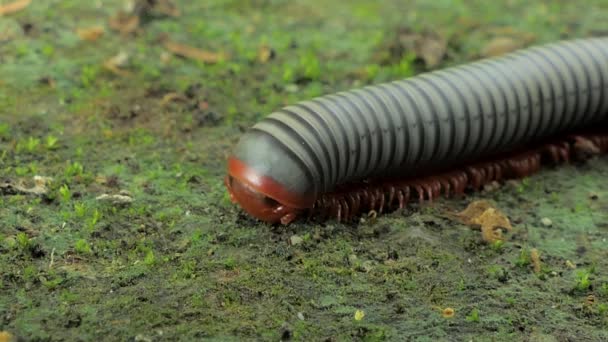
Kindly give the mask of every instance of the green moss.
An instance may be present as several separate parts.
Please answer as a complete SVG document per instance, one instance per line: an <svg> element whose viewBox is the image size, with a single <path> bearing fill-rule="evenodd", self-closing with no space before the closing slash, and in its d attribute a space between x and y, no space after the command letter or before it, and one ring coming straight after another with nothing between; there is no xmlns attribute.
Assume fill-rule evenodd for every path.
<svg viewBox="0 0 608 342"><path fill-rule="evenodd" d="M92 252L92 250L89 244L86 240L82 239L78 240L77 240L74 246L74 249L77 253L85 255L87 254L91 254Z"/></svg>
<svg viewBox="0 0 608 342"><path fill-rule="evenodd" d="M551 340L605 340L606 297L606 246L601 238L608 220L606 159L546 170L511 187L398 211L361 224L298 222L287 227L272 227L249 219L231 203L223 185L226 157L242 130L280 106L327 93L419 73L420 59L409 50L386 63L389 47L398 44L397 32L439 31L449 43L443 67L478 58L480 50L494 37L509 35L518 40L531 33L539 43L566 37L586 36L603 29L608 11L596 0L581 7L577 2L531 3L522 0L489 3L477 1L349 2L291 1L174 1L181 13L177 18L155 13L144 17L136 34L122 35L109 29L95 42L80 41L73 28L96 26L125 8L122 0L106 0L101 7L85 1L66 0L50 5L40 0L4 20L22 32L0 45L0 181L30 182L34 174L52 178L45 195L13 194L0 189L0 328L27 340L159 340L383 340ZM514 227L501 244L480 244L479 233L448 218L478 198L490 199L512 220ZM169 55L157 39L166 33L172 40L207 50L226 52L230 57L214 65ZM102 63L123 50L128 56L122 76L105 69ZM532 272L528 245L542 250L542 277ZM102 194L128 194L130 203L115 203L96 199ZM263 44L275 50L273 59L258 61L258 52ZM444 320L436 308L455 307L455 318ZM597 302L591 306L582 301L592 292ZM550 228L538 224L544 216L554 221ZM365 311L364 319L354 320L355 310ZM163 101L170 92L179 95L172 101ZM25 24L32 22L34 30L24 33ZM569 270L566 259L580 267Z"/></svg>

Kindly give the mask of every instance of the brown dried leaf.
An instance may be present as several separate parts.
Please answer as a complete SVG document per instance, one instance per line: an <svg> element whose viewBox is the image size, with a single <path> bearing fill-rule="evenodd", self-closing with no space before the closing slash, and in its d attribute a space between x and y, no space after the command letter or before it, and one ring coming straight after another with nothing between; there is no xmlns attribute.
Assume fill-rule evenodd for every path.
<svg viewBox="0 0 608 342"><path fill-rule="evenodd" d="M266 45L264 45L259 48L258 53L258 61L261 63L265 63L274 58L275 54L275 51L270 47Z"/></svg>
<svg viewBox="0 0 608 342"><path fill-rule="evenodd" d="M48 191L47 185L53 180L49 177L35 176L33 178L33 186L28 186L22 181L13 181L9 180L2 183L0 183L0 195L28 194L35 195L45 195Z"/></svg>
<svg viewBox="0 0 608 342"><path fill-rule="evenodd" d="M79 28L75 31L80 38L80 39L93 42L100 38L104 33L105 31L103 27L99 26L95 26L93 27L83 28Z"/></svg>
<svg viewBox="0 0 608 342"><path fill-rule="evenodd" d="M114 16L109 19L109 26L114 30L119 32L124 35L130 34L134 32L138 29L140 24L140 20L139 16L134 15L130 15L123 12L119 12Z"/></svg>
<svg viewBox="0 0 608 342"><path fill-rule="evenodd" d="M31 0L18 0L13 2L2 5L0 5L0 16L2 16L12 14L20 11L24 9L31 4Z"/></svg>
<svg viewBox="0 0 608 342"><path fill-rule="evenodd" d="M395 39L389 44L388 48L383 48L381 50L388 49L388 56L381 62L390 64L400 62L404 56L413 53L418 58L422 60L427 68L432 68L438 65L443 59L447 50L447 41L439 34L435 32L414 32L407 28L403 28L398 31Z"/></svg>
<svg viewBox="0 0 608 342"><path fill-rule="evenodd" d="M120 68L127 65L129 59L129 55L124 52L119 52L118 54L106 60L103 64L104 68L113 73L119 76L129 76L131 73L127 71Z"/></svg>
<svg viewBox="0 0 608 342"><path fill-rule="evenodd" d="M182 94L174 92L170 92L170 93L165 94L162 98L160 102L160 106L163 107L167 105L167 104L171 102L180 100L182 101L188 99Z"/></svg>
<svg viewBox="0 0 608 342"><path fill-rule="evenodd" d="M456 215L462 219L464 223L470 224L473 219L479 216L488 209L493 207L489 202L482 200L476 201L470 203L465 210L464 210Z"/></svg>
<svg viewBox="0 0 608 342"><path fill-rule="evenodd" d="M436 33L432 33L421 36L416 42L415 49L416 55L423 60L427 68L432 68L438 65L443 59L447 50L447 41Z"/></svg>
<svg viewBox="0 0 608 342"><path fill-rule="evenodd" d="M537 274L541 272L541 263L539 251L535 248L532 248L530 252L530 259L532 263L534 271Z"/></svg>
<svg viewBox="0 0 608 342"><path fill-rule="evenodd" d="M170 52L178 56L199 61L206 63L213 64L218 62L226 58L222 53L213 52L202 50L197 48L182 44L170 41L167 38L164 42L164 47Z"/></svg>
<svg viewBox="0 0 608 342"><path fill-rule="evenodd" d="M0 331L0 342L11 342L15 341L14 337L10 332L6 331Z"/></svg>
<svg viewBox="0 0 608 342"><path fill-rule="evenodd" d="M513 27L508 26L506 27L500 27L490 28L488 31L489 34L493 36L504 37L510 37L516 40L520 41L525 45L534 42L536 39L536 34L528 32L523 32L518 30Z"/></svg>
<svg viewBox="0 0 608 342"><path fill-rule="evenodd" d="M482 236L483 240L490 243L500 240L503 240L502 233L502 229L509 231L513 229L509 219L501 212L486 201L474 201L463 211L456 215L463 220L467 224L476 226L481 228Z"/></svg>
<svg viewBox="0 0 608 342"><path fill-rule="evenodd" d="M502 55L513 51L522 48L523 44L519 41L513 38L509 37L498 37L493 39L482 48L481 55L484 57L494 57Z"/></svg>

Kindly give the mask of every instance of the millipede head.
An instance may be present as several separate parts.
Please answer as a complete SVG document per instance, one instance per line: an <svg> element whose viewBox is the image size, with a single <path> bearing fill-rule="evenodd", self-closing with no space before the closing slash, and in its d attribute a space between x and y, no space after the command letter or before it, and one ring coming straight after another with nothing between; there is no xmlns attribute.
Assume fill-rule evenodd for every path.
<svg viewBox="0 0 608 342"><path fill-rule="evenodd" d="M291 222L311 206L309 198L304 201L300 197L289 192L286 187L280 184L269 177L260 174L243 162L231 156L228 161L228 174L225 179L225 184L230 194L231 199L234 203L238 203L244 210L252 216L269 223L278 223L287 224Z"/></svg>

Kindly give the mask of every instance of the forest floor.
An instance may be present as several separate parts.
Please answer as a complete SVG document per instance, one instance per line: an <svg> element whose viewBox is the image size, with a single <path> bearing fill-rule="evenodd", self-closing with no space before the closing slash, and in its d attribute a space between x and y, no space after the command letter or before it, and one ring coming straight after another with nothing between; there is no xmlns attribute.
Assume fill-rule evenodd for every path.
<svg viewBox="0 0 608 342"><path fill-rule="evenodd" d="M363 1L137 1L135 8L124 1L20 0L13 12L0 17L0 332L0 340L48 341L71 340L169 341L176 340L269 340L564 341L608 341L608 161L605 157L578 164L546 169L534 176L461 199L441 200L354 224L296 222L286 227L273 227L250 219L230 202L223 184L227 157L242 131L277 107L327 93L397 79L526 46L568 38L607 35L608 6L604 0L574 1ZM482 198L507 215L514 228L501 243L485 243L479 231L453 219L453 214Z"/></svg>

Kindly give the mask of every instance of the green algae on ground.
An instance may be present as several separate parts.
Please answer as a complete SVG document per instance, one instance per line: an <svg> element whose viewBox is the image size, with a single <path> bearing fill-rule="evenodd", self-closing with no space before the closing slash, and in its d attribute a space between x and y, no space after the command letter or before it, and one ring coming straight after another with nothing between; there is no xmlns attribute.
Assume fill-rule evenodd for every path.
<svg viewBox="0 0 608 342"><path fill-rule="evenodd" d="M26 10L0 20L16 34L0 46L0 181L31 181L35 174L53 178L43 195L0 193L0 328L28 340L197 340L320 340L600 340L607 339L608 261L608 162L605 157L581 165L560 167L497 190L397 212L357 225L297 223L287 227L270 227L250 219L229 203L222 181L227 154L242 130L278 106L321 94L410 75L425 69L411 54L387 59L381 53L394 42L395 33L405 28L414 32L436 31L448 40L447 57L437 68L477 58L483 46L495 36L530 34L539 42L601 34L608 9L601 0L580 4L562 1L488 3L479 1L352 2L323 4L318 1L175 1L182 14L178 17L151 16L135 34L124 36L109 30L96 42L79 41L75 29L103 24L125 6L123 1L86 2L71 0L33 2ZM501 246L482 244L479 233L449 219L450 214L462 210L470 201L483 198L493 201L513 222L515 229ZM163 33L183 43L211 51L226 51L231 57L214 65L169 56L158 41ZM129 76L116 75L102 66L105 60L124 52ZM535 274L528 255L533 247L541 252L541 271ZM271 46L275 57L262 63L257 56L261 46ZM102 194L128 196L133 201L123 203L98 200ZM454 317L445 319L441 311L454 307ZM171 102L162 101L171 93L181 95ZM541 223L545 217L553 222L549 227Z"/></svg>

